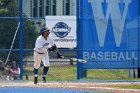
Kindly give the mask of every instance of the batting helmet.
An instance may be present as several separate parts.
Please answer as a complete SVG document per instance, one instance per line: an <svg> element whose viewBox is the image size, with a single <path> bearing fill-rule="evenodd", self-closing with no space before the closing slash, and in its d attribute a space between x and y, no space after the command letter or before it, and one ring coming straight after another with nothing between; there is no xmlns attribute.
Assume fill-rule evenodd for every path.
<svg viewBox="0 0 140 93"><path fill-rule="evenodd" d="M41 34L46 31L50 32L50 29L46 27L42 27L40 30L40 34Z"/></svg>

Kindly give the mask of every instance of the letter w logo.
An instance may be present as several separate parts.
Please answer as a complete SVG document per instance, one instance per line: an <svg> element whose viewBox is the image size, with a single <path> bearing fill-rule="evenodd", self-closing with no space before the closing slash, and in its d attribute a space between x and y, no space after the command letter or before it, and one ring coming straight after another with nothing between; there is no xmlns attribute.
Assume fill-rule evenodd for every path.
<svg viewBox="0 0 140 93"><path fill-rule="evenodd" d="M123 3L124 3L123 14L121 14L119 3L120 5L121 1L121 0L106 0L107 11L105 17L103 11L102 2L103 4L105 0L88 0L89 3L91 3L92 9L94 11L93 15L95 22L97 32L98 36L99 43L102 48L104 45L105 39L108 23L109 17L111 18L112 22L113 29L115 40L116 46L119 47L120 47L122 36L123 31L126 18L126 16L129 4L131 3L131 0L122 0L122 4Z"/></svg>

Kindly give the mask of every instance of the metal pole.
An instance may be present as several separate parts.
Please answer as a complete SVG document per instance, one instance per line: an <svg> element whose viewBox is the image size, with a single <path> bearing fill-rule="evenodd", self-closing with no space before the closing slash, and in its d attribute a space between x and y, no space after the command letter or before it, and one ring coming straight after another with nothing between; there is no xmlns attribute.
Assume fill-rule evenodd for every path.
<svg viewBox="0 0 140 93"><path fill-rule="evenodd" d="M139 64L138 69L138 73L137 71L138 75L138 78L140 78L140 39L139 41L140 35L140 31L139 33L140 29L140 0L138 0L138 62L139 62L138 66Z"/></svg>
<svg viewBox="0 0 140 93"><path fill-rule="evenodd" d="M76 4L77 6L76 11L77 9L76 13L77 11L76 17L77 15L76 19L77 23L77 32L76 30L77 38L77 58L81 57L80 56L79 50L80 48L80 44L82 44L78 41L80 41L80 21L78 20L80 20L79 16L80 18L79 8L80 10L79 6L80 8L79 2L80 4L79 0L77 0ZM80 80L80 75L81 77L80 72L81 74L80 67L80 63L78 61L77 66L77 80Z"/></svg>
<svg viewBox="0 0 140 93"><path fill-rule="evenodd" d="M135 72L135 68L133 68L133 77L136 78ZM135 61L133 57L132 61L133 63L133 67L135 65Z"/></svg>
<svg viewBox="0 0 140 93"><path fill-rule="evenodd" d="M22 9L22 0L19 0L19 4L20 14L20 78L22 81L23 77L23 26L22 28L23 22Z"/></svg>

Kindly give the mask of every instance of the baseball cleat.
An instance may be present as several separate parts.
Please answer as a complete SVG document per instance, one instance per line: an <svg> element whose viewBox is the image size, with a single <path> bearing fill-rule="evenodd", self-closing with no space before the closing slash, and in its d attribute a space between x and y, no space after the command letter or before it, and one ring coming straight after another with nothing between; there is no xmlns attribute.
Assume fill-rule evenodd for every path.
<svg viewBox="0 0 140 93"><path fill-rule="evenodd" d="M44 83L46 83L46 77L42 77L43 84Z"/></svg>
<svg viewBox="0 0 140 93"><path fill-rule="evenodd" d="M38 82L38 77L34 77L34 84L37 84Z"/></svg>

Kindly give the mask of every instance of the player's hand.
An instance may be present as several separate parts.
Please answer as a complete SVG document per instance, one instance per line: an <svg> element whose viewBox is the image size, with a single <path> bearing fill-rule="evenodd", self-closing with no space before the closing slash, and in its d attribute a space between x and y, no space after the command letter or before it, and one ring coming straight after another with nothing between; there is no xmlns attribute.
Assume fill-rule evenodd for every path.
<svg viewBox="0 0 140 93"><path fill-rule="evenodd" d="M60 58L65 58L65 56L60 56Z"/></svg>
<svg viewBox="0 0 140 93"><path fill-rule="evenodd" d="M57 57L60 58L64 58L64 56L62 56L58 51L57 53Z"/></svg>

